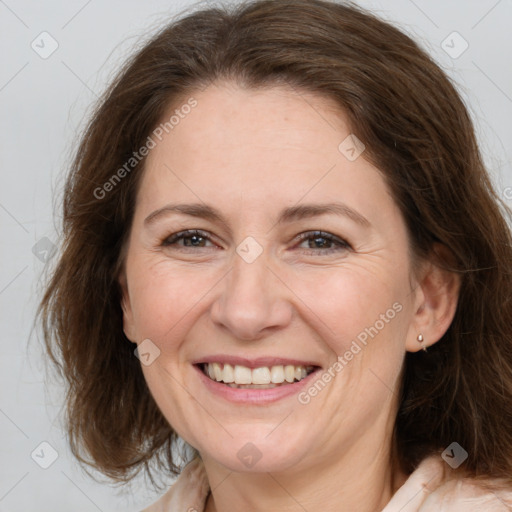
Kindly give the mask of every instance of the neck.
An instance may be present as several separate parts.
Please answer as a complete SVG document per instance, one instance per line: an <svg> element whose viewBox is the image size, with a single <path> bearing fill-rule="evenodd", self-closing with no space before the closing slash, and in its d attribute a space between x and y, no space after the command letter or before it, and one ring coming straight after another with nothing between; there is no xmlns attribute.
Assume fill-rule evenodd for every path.
<svg viewBox="0 0 512 512"><path fill-rule="evenodd" d="M226 512L236 510L250 510L256 512L279 510L283 512L309 511L336 512L345 511L372 512L381 511L408 476L393 468L389 449L383 450L375 443L365 444L355 443L342 455L333 456L328 462L305 463L299 468L294 468L289 471L278 473L239 473L230 471L210 459L204 460L206 470L212 491L208 499L205 512Z"/></svg>

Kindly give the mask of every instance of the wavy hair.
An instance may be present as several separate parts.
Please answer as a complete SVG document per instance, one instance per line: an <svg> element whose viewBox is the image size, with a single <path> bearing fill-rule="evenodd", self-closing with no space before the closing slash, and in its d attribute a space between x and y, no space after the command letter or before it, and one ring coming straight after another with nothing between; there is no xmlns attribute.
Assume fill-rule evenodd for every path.
<svg viewBox="0 0 512 512"><path fill-rule="evenodd" d="M97 106L81 138L64 189L62 250L38 309L48 353L67 383L67 433L74 456L117 481L127 481L144 467L150 474L154 461L158 469L175 474L181 471L173 450L178 438L151 396L132 346L123 333L118 276L123 260L123 248L130 229L138 184L144 168L144 157L106 194L97 193L146 142L168 108L192 92L222 78L251 89L284 85L333 99L349 120L351 131L366 144L365 157L381 171L406 222L414 262L430 257L432 247L439 243L450 249L454 261L438 259L438 263L461 276L460 300L452 323L442 339L425 353L409 353L405 356L399 407L392 441L399 466L409 474L427 454L438 453L456 440L469 454L463 468L471 476L512 479L512 241L507 219L512 214L493 188L478 147L471 118L454 85L431 57L403 32L354 4L317 0L263 0L196 10L170 22L125 63Z"/></svg>

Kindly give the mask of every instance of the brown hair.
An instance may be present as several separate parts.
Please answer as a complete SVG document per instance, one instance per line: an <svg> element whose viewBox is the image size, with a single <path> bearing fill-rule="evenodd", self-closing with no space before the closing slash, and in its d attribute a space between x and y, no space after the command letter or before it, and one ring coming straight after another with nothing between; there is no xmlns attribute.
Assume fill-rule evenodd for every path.
<svg viewBox="0 0 512 512"><path fill-rule="evenodd" d="M144 158L100 199L97 191L143 146L171 103L216 80L227 79L249 88L286 85L334 99L349 119L352 132L366 144L365 157L382 171L407 224L415 262L428 257L436 241L451 249L454 262L438 261L461 276L460 297L455 317L445 336L425 353L406 354L400 403L395 426L394 445L401 468L409 474L426 455L439 452L456 440L470 455L463 466L471 476L512 478L512 240L506 217L510 212L494 191L480 155L470 117L454 86L432 59L404 33L357 6L318 0L262 0L229 7L216 7L189 13L160 31L124 67L104 95L83 136L66 183L63 212L63 249L39 309L46 343L51 358L68 382L67 419L72 453L117 481L128 481L143 467L151 473L150 461L173 473L180 471L172 452L177 437L151 397L132 345L123 334L118 277L123 260L122 248L130 229L138 183L144 167Z"/></svg>

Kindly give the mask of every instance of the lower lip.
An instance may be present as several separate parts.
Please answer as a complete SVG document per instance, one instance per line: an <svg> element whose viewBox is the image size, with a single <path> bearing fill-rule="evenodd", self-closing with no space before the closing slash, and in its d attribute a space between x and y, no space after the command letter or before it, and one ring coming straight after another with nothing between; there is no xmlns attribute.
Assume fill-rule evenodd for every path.
<svg viewBox="0 0 512 512"><path fill-rule="evenodd" d="M229 401L237 403L262 404L266 404L280 400L290 396L298 394L302 388L306 387L309 383L322 368L318 368L302 380L297 382L266 389L242 388L233 388L227 385L213 380L206 376L198 366L194 365L195 370L197 371L201 380L209 391Z"/></svg>

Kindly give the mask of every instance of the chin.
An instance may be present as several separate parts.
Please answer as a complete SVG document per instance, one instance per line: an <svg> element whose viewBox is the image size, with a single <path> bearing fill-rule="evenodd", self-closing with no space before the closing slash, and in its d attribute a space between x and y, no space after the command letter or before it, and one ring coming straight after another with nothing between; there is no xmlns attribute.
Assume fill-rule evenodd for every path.
<svg viewBox="0 0 512 512"><path fill-rule="evenodd" d="M212 446L199 447L198 451L230 470L236 472L250 472L254 473L271 472L282 472L292 468L296 469L307 454L303 443L294 442L285 435L278 436L274 439L267 438L269 430L265 428L265 434L256 436L247 435L231 437L228 443L224 440ZM222 446L222 451L218 451L218 446Z"/></svg>

